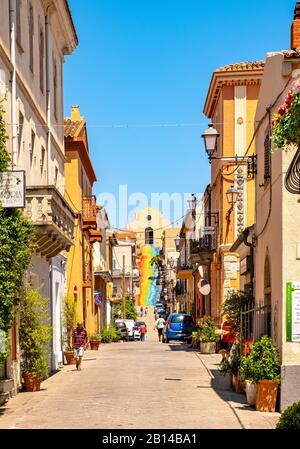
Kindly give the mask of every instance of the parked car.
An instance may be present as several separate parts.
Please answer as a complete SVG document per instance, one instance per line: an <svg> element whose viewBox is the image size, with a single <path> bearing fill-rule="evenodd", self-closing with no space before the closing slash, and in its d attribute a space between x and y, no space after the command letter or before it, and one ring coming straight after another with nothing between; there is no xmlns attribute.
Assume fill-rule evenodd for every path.
<svg viewBox="0 0 300 449"><path fill-rule="evenodd" d="M115 323L119 322L123 322L125 323L128 330L128 339L130 340L134 340L134 333L133 329L135 324L135 321L132 319L118 319L114 321L116 322Z"/></svg>
<svg viewBox="0 0 300 449"><path fill-rule="evenodd" d="M157 310L158 309L163 308L164 310L164 304L162 302L158 302L155 304L154 311L156 314Z"/></svg>
<svg viewBox="0 0 300 449"><path fill-rule="evenodd" d="M168 316L164 329L163 328L162 341L163 343L167 343L171 340L187 340L191 335L192 328L194 325L193 315L189 314L177 313L173 313Z"/></svg>
<svg viewBox="0 0 300 449"><path fill-rule="evenodd" d="M119 322L115 322L115 326L118 331L122 334L122 340L128 341L129 340L129 336L128 329L124 321L117 321Z"/></svg>

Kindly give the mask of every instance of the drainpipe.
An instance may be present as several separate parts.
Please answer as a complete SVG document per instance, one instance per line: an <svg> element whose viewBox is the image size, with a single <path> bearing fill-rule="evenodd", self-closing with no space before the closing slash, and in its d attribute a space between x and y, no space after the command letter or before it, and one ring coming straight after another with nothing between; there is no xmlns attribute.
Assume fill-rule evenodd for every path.
<svg viewBox="0 0 300 449"><path fill-rule="evenodd" d="M45 39L46 49L45 53L46 71L46 109L47 131L47 185L51 185L51 87L50 78L51 80L50 71L50 51L51 53L50 46L50 19L48 11L45 17Z"/></svg>
<svg viewBox="0 0 300 449"><path fill-rule="evenodd" d="M16 46L15 23L15 0L9 0L9 12L10 34L10 57L12 66L11 77L11 110L12 132L12 161L11 159L12 171L17 167L17 121L16 102L17 98L16 93Z"/></svg>
<svg viewBox="0 0 300 449"><path fill-rule="evenodd" d="M55 372L55 361L54 344L55 340L54 339L54 331L53 327L54 321L54 306L55 302L53 296L53 272L52 257L49 262L49 289L50 305L50 309L51 329L51 370Z"/></svg>

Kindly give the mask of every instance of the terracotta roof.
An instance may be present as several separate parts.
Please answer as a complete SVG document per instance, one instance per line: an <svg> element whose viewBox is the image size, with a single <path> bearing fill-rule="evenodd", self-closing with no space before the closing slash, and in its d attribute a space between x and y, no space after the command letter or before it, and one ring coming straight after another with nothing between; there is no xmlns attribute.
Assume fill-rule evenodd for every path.
<svg viewBox="0 0 300 449"><path fill-rule="evenodd" d="M261 70L263 69L265 65L265 61L251 61L249 62L243 62L231 64L221 67L220 68L215 71L217 72L227 72L238 71Z"/></svg>
<svg viewBox="0 0 300 449"><path fill-rule="evenodd" d="M279 53L282 53L285 57L286 58L299 58L300 56L300 50L283 50L283 51Z"/></svg>
<svg viewBox="0 0 300 449"><path fill-rule="evenodd" d="M64 119L64 135L67 139L67 137L72 137L76 136L81 128L84 121L84 120L77 121L73 121L70 119Z"/></svg>

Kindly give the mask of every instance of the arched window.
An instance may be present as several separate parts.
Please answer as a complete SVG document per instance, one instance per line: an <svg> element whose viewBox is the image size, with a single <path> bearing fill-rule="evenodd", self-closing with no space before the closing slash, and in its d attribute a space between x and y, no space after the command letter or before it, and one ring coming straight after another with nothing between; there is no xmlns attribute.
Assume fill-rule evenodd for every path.
<svg viewBox="0 0 300 449"><path fill-rule="evenodd" d="M154 242L154 233L153 228L149 227L145 229L145 243L148 244L153 244Z"/></svg>

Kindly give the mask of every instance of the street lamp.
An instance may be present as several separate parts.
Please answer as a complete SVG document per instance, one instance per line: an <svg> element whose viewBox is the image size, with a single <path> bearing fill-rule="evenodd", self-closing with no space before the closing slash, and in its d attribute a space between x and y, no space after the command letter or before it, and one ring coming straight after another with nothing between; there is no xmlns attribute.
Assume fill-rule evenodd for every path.
<svg viewBox="0 0 300 449"><path fill-rule="evenodd" d="M205 150L208 155L209 159L210 164L212 159L213 154L217 151L217 142L218 138L220 135L217 130L213 127L213 124L209 124L209 128L202 134L202 138L204 139Z"/></svg>
<svg viewBox="0 0 300 449"><path fill-rule="evenodd" d="M226 218L227 221L230 222L230 216L233 209L234 205L237 201L238 197L238 190L233 187L235 186L231 186L226 192L227 201L230 206L230 208L227 213Z"/></svg>
<svg viewBox="0 0 300 449"><path fill-rule="evenodd" d="M175 239L174 238L176 249L176 251L179 252L180 240L182 239L177 235Z"/></svg>
<svg viewBox="0 0 300 449"><path fill-rule="evenodd" d="M190 198L187 200L189 207L189 209L193 212L194 212L196 208L196 204L197 200L194 194L192 194Z"/></svg>
<svg viewBox="0 0 300 449"><path fill-rule="evenodd" d="M172 270L174 267L175 260L174 260L172 256L169 260L169 265Z"/></svg>
<svg viewBox="0 0 300 449"><path fill-rule="evenodd" d="M209 161L210 165L213 159L215 160L228 161L229 163L233 163L237 164L239 163L243 164L247 164L247 176L253 179L257 172L257 155L254 154L249 156L243 155L245 156L238 156L238 155L226 157L225 156L217 157L212 155L217 151L217 142L220 135L217 130L213 128L213 124L209 124L209 128L201 135L204 140L205 150L208 156Z"/></svg>

